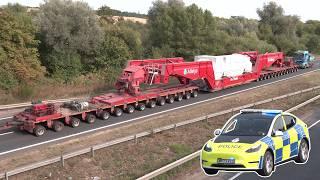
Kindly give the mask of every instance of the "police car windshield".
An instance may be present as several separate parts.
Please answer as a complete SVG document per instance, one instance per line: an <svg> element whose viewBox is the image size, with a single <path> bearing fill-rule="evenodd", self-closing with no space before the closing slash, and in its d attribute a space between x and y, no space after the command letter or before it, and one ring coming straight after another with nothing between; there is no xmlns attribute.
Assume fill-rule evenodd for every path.
<svg viewBox="0 0 320 180"><path fill-rule="evenodd" d="M276 115L277 114L257 113L242 113L232 119L225 127L221 135L234 136L265 136L268 132L269 128L271 125L272 121Z"/></svg>

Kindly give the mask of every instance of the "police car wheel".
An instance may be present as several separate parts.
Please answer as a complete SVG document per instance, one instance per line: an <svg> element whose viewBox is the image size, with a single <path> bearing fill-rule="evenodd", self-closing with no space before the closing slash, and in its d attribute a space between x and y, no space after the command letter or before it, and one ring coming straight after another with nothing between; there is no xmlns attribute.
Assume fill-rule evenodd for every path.
<svg viewBox="0 0 320 180"><path fill-rule="evenodd" d="M307 141L304 139L302 139L300 145L298 155L296 159L294 160L298 163L305 163L308 159L309 153L309 149Z"/></svg>
<svg viewBox="0 0 320 180"><path fill-rule="evenodd" d="M218 174L219 170L206 168L203 168L206 174L211 175L213 175Z"/></svg>
<svg viewBox="0 0 320 180"><path fill-rule="evenodd" d="M262 169L261 169L257 171L259 175L264 176L269 176L272 172L274 168L274 160L273 156L270 151L267 151L264 156Z"/></svg>

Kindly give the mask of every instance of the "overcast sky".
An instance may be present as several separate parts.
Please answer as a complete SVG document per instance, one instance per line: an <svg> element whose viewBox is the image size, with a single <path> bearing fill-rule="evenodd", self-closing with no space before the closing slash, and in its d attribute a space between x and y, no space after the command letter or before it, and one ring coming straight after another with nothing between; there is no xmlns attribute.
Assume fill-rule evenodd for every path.
<svg viewBox="0 0 320 180"><path fill-rule="evenodd" d="M211 11L214 16L224 17L237 16L244 16L250 18L259 19L256 13L256 9L262 7L264 3L271 1L269 0L183 0L188 5L194 3L203 8ZM283 7L287 15L297 15L304 21L312 19L315 20L320 20L320 12L319 8L320 2L319 0L273 0ZM114 9L117 9L123 11L147 13L154 0L81 0L88 3L92 8L96 9L103 5L106 5ZM13 3L17 2L23 5L32 6L39 6L39 4L45 2L42 0L1 0L0 5L4 5L8 3Z"/></svg>

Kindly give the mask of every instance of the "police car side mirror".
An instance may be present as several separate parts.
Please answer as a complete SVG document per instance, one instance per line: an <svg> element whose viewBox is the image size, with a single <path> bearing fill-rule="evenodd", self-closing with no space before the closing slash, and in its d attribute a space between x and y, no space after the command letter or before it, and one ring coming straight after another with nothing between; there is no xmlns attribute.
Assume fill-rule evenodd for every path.
<svg viewBox="0 0 320 180"><path fill-rule="evenodd" d="M278 137L279 136L283 136L283 132L281 131L276 131L274 134L274 136Z"/></svg>
<svg viewBox="0 0 320 180"><path fill-rule="evenodd" d="M222 130L220 129L216 129L214 132L214 136L219 136L221 134Z"/></svg>

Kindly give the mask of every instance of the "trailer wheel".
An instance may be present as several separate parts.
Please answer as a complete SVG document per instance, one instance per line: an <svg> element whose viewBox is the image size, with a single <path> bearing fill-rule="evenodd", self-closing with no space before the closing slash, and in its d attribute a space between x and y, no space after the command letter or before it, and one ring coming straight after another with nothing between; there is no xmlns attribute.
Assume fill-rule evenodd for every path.
<svg viewBox="0 0 320 180"><path fill-rule="evenodd" d="M102 111L100 114L100 118L103 120L105 120L109 119L110 115L108 111Z"/></svg>
<svg viewBox="0 0 320 180"><path fill-rule="evenodd" d="M116 117L120 117L123 113L122 109L118 108L115 108L114 110L114 114Z"/></svg>
<svg viewBox="0 0 320 180"><path fill-rule="evenodd" d="M138 110L140 111L144 111L146 107L144 103L139 103L137 107Z"/></svg>
<svg viewBox="0 0 320 180"><path fill-rule="evenodd" d="M147 106L150 108L154 108L156 106L156 102L153 100L152 100L148 102Z"/></svg>
<svg viewBox="0 0 320 180"><path fill-rule="evenodd" d="M36 137L37 136L38 137L44 135L46 131L46 128L45 127L41 125L37 125L34 129L33 131Z"/></svg>
<svg viewBox="0 0 320 180"><path fill-rule="evenodd" d="M157 102L158 105L161 106L165 105L165 99L162 97L158 99Z"/></svg>
<svg viewBox="0 0 320 180"><path fill-rule="evenodd" d="M91 124L95 122L96 118L96 116L92 114L87 114L86 118L85 119L87 123Z"/></svg>
<svg viewBox="0 0 320 180"><path fill-rule="evenodd" d="M70 126L74 128L78 127L80 124L80 119L73 117L72 117L70 121Z"/></svg>
<svg viewBox="0 0 320 180"><path fill-rule="evenodd" d="M177 94L177 95L175 99L177 101L182 101L183 97L181 93Z"/></svg>
<svg viewBox="0 0 320 180"><path fill-rule="evenodd" d="M186 100L190 99L191 95L190 92L186 92L184 96L184 97Z"/></svg>
<svg viewBox="0 0 320 180"><path fill-rule="evenodd" d="M191 94L193 98L196 98L198 95L198 91L196 89L195 92L194 90L192 94Z"/></svg>
<svg viewBox="0 0 320 180"><path fill-rule="evenodd" d="M130 105L127 105L127 107L126 112L130 114L134 112L135 109L134 106Z"/></svg>
<svg viewBox="0 0 320 180"><path fill-rule="evenodd" d="M172 104L174 101L174 97L170 95L167 99L167 101L166 99L167 103Z"/></svg>
<svg viewBox="0 0 320 180"><path fill-rule="evenodd" d="M63 130L64 126L64 124L63 123L59 121L55 121L54 123L53 121L53 126L52 126L54 131L59 132Z"/></svg>

